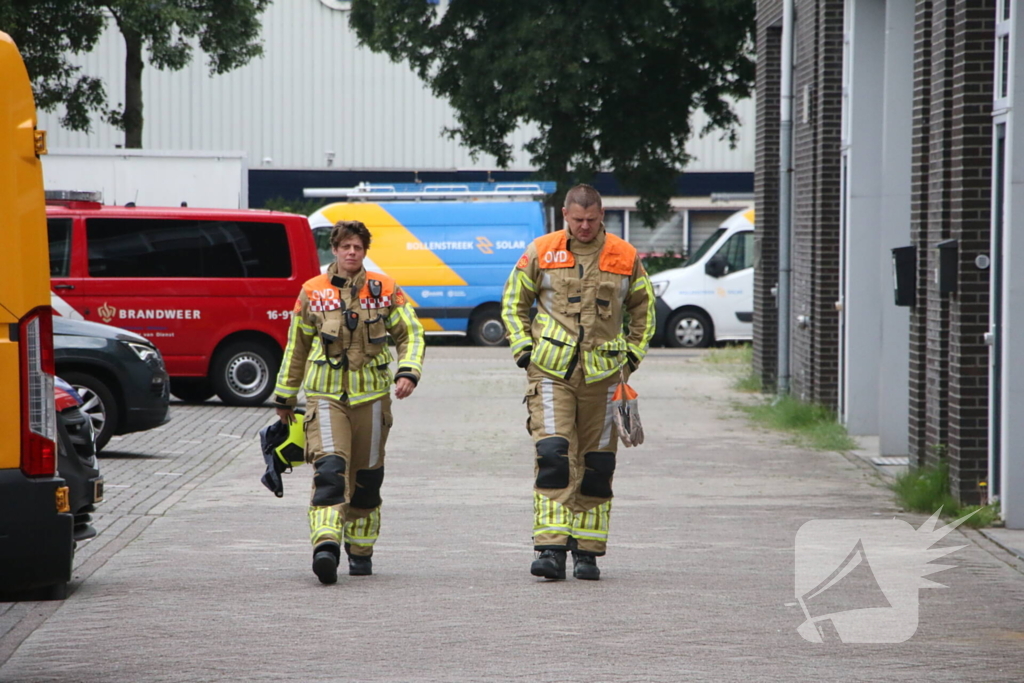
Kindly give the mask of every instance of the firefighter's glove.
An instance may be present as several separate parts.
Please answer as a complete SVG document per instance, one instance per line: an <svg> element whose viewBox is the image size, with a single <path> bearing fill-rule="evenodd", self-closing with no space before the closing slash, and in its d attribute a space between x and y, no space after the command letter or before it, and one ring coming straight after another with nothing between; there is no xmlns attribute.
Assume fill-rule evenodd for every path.
<svg viewBox="0 0 1024 683"><path fill-rule="evenodd" d="M523 369L527 369L530 364L531 360L532 346L527 346L521 354L516 360L517 366Z"/></svg>
<svg viewBox="0 0 1024 683"><path fill-rule="evenodd" d="M283 480L281 475L292 470L295 465L304 463L305 442L301 419L297 419L290 425L277 421L261 429L259 433L262 453L267 469L261 479L262 483L278 497L283 497ZM296 415L302 415L302 411L296 411Z"/></svg>

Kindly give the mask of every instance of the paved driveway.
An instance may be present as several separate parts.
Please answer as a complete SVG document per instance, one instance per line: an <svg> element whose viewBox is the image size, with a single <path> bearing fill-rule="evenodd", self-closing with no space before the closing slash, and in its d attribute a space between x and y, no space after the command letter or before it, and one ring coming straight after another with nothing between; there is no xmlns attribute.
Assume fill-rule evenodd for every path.
<svg viewBox="0 0 1024 683"><path fill-rule="evenodd" d="M113 442L103 464L110 497L97 521L102 534L81 549L74 592L66 602L0 605L0 681L531 681L1021 681L1024 672L1024 576L978 534L954 532L942 544L968 544L948 561L957 567L931 577L949 588L920 591L920 623L915 636L902 644L807 643L795 630L805 618L794 597L794 540L801 525L811 519L907 519L917 528L925 517L900 514L874 470L839 454L801 450L779 435L752 428L734 409L730 379L700 360L701 352L656 351L631 382L640 392L648 442L638 449L620 450L610 547L600 582L544 582L529 576L532 463L522 400L524 377L502 350L431 346L422 385L410 399L395 404L396 425L388 445L382 533L372 577L342 577L336 586L321 586L311 572L305 513L309 471L286 475L284 499L277 499L259 484L262 463L254 437L273 410L176 405L165 429ZM867 587L850 582L847 608L858 607Z"/></svg>

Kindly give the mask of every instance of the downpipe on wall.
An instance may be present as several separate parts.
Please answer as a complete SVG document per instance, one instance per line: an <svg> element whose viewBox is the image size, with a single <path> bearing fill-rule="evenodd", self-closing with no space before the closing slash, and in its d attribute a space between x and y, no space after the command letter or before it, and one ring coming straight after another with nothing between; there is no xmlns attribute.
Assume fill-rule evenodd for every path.
<svg viewBox="0 0 1024 683"><path fill-rule="evenodd" d="M777 392L781 397L790 393L791 272L791 240L792 204L793 74L794 0L783 0L783 15L781 45L780 104L780 137L779 236L778 329Z"/></svg>

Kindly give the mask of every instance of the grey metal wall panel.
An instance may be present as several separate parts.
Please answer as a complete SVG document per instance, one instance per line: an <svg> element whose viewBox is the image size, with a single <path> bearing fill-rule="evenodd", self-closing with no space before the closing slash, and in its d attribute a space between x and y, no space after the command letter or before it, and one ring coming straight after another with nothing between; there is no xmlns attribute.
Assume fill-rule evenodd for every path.
<svg viewBox="0 0 1024 683"><path fill-rule="evenodd" d="M264 56L244 67L224 75L210 77L204 54L197 50L194 61L180 72L163 72L147 64L143 74L144 148L176 150L234 150L246 152L251 167L270 166L288 168L326 168L328 152L334 152L334 168L401 168L405 169L496 168L493 158L483 155L474 162L467 150L441 133L456 123L452 108L434 96L409 68L359 46L348 24L348 12L329 8L319 0L292 0L272 4L265 13L263 26ZM737 105L746 133L735 150L715 135L691 140L688 149L695 159L688 171L749 171L753 169L754 104L747 100ZM124 46L112 22L96 50L80 59L86 73L104 78L112 103L123 102ZM105 123L94 122L92 133L73 133L60 127L57 114L40 113L40 127L47 130L51 147L111 149L122 142L123 134ZM534 131L524 126L510 137L518 151ZM511 166L514 171L531 169L527 155L520 153ZM696 130L703 124L700 114L694 121Z"/></svg>

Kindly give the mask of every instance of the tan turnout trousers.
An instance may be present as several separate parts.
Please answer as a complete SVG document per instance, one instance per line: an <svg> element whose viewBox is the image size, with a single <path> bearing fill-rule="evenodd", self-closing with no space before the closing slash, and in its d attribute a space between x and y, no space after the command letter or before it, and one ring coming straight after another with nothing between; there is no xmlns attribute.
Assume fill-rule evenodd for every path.
<svg viewBox="0 0 1024 683"><path fill-rule="evenodd" d="M311 398L308 402L304 423L306 442L306 458L315 468L309 512L311 540L314 547L324 542L344 543L350 555L371 556L380 530L380 491L384 475L385 446L392 422L391 397L386 395L380 399L353 407L334 399L322 397Z"/></svg>
<svg viewBox="0 0 1024 683"><path fill-rule="evenodd" d="M602 555L606 552L612 500L612 484L617 446L617 433L613 418L611 399L619 379L619 374L588 384L584 383L584 373L580 363L568 380L554 377L531 365L528 370L529 384L526 399L529 413L528 426L536 447L534 501L534 546L536 550L576 548L581 551Z"/></svg>

